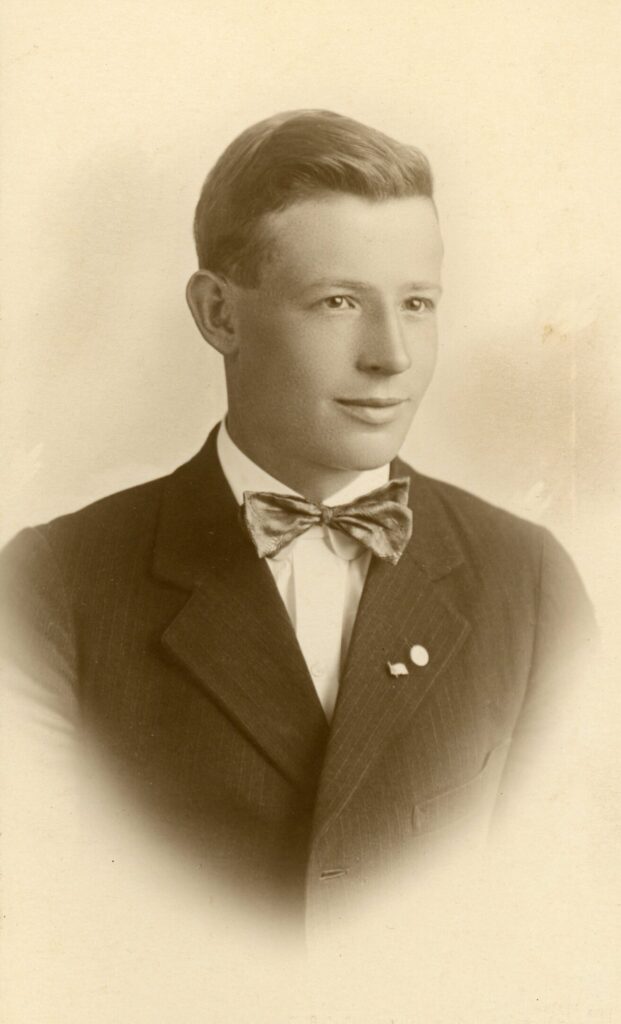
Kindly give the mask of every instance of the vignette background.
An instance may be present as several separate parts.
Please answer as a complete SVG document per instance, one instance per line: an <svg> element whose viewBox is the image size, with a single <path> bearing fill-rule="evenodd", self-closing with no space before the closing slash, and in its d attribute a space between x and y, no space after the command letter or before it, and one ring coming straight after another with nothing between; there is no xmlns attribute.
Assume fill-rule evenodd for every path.
<svg viewBox="0 0 621 1024"><path fill-rule="evenodd" d="M437 373L403 454L420 470L455 483L550 527L574 555L597 608L605 643L612 648L618 626L614 596L621 563L617 540L619 401L618 207L619 11L609 0L530 3L478 0L469 3L273 2L180 2L112 0L105 5L7 0L2 15L2 246L4 491L2 536L85 504L105 494L167 472L195 452L225 407L220 361L200 339L185 305L184 287L195 265L190 222L203 178L224 147L243 127L278 110L321 106L351 115L421 147L431 159L446 249L445 295L441 313L441 351ZM575 879L592 899L593 921L573 921L562 956L525 973L503 1015L521 1020L604 1020L612 1005L606 971L612 867L607 848L614 822L610 770L616 766L612 728L619 700L612 673L589 698L589 716L575 727L577 743L592 770L575 774L584 811ZM218 996L207 1020L231 1019L229 995ZM379 1010L363 1009L350 1019L385 1024ZM385 982L368 976L381 1008ZM544 990L545 1010L535 1004L535 977ZM600 824L595 841L583 837L595 820ZM277 999L265 1019L276 1020Z"/></svg>

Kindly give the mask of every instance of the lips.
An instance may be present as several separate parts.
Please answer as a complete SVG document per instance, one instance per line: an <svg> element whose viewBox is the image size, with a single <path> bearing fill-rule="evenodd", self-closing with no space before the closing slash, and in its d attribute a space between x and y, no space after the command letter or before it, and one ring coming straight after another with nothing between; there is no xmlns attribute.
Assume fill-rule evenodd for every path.
<svg viewBox="0 0 621 1024"><path fill-rule="evenodd" d="M350 417L366 424L377 425L387 424L397 417L401 407L410 400L406 399L392 398L388 399L366 398L357 399L337 399L337 403Z"/></svg>
<svg viewBox="0 0 621 1024"><path fill-rule="evenodd" d="M403 398L369 398L349 399L342 398L337 400L340 404L350 406L366 408L387 408L402 404L409 399Z"/></svg>

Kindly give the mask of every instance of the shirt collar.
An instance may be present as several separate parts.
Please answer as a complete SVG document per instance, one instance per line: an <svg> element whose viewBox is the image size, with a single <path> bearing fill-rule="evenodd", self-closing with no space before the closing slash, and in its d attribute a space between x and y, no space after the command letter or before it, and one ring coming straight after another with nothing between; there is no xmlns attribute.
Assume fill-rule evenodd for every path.
<svg viewBox="0 0 621 1024"><path fill-rule="evenodd" d="M238 504L242 505L244 491L256 491L303 496L269 474L245 455L232 440L223 420L220 424L217 437L217 453L224 474ZM388 482L389 478L389 464L378 468L362 472L347 485L325 499L323 503L330 506L344 504L364 495Z"/></svg>

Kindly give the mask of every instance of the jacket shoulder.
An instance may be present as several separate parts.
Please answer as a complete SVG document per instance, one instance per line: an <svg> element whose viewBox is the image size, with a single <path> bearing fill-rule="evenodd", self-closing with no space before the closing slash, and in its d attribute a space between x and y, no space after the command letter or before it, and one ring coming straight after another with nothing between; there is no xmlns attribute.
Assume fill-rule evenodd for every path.
<svg viewBox="0 0 621 1024"><path fill-rule="evenodd" d="M109 495L75 511L34 526L25 527L0 551L0 590L7 606L16 609L32 608L34 599L43 606L56 609L55 618L72 603L73 597L83 592L97 594L128 573L136 573L149 562L154 543L161 493L167 477L163 477Z"/></svg>
<svg viewBox="0 0 621 1024"><path fill-rule="evenodd" d="M425 477L426 484L433 490L448 512L452 513L456 522L463 523L465 528L469 522L475 522L479 525L487 524L502 531L532 538L543 533L545 528L525 518L507 510L485 499L455 485L429 477Z"/></svg>
<svg viewBox="0 0 621 1024"><path fill-rule="evenodd" d="M542 631L562 635L558 622L573 623L574 639L597 636L593 607L573 559L549 529L497 506L457 486L420 474L403 464L411 476L412 488L421 487L432 497L432 504L439 510L439 516L467 555L467 562L481 584L492 576L502 580L502 590L524 584L534 595L540 627L550 618L558 624Z"/></svg>
<svg viewBox="0 0 621 1024"><path fill-rule="evenodd" d="M169 476L165 476L110 494L74 511L63 514L48 521L23 528L6 546L0 555L0 565L5 567L23 552L31 550L46 550L60 562L86 559L88 552L110 550L111 545L117 548L141 548L154 532L162 491Z"/></svg>
<svg viewBox="0 0 621 1024"><path fill-rule="evenodd" d="M435 508L438 516L444 523L444 529L454 534L463 548L469 552L480 552L480 556L489 560L497 549L538 558L546 542L557 544L547 528L500 507L456 485L420 473L402 462L401 467L410 475L412 492L422 491L425 507Z"/></svg>
<svg viewBox="0 0 621 1024"><path fill-rule="evenodd" d="M162 492L169 476L164 476L105 496L75 511L67 513L34 527L36 531L46 537L54 546L59 545L63 547L79 538L94 534L123 533L133 536L144 530L149 521L156 516Z"/></svg>

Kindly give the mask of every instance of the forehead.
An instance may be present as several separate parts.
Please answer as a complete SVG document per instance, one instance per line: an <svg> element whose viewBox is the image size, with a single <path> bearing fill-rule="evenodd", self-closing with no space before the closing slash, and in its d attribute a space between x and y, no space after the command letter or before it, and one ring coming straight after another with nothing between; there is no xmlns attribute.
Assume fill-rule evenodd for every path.
<svg viewBox="0 0 621 1024"><path fill-rule="evenodd" d="M283 211L266 215L264 225L269 241L269 258L264 268L267 275L290 279L303 279L319 273L324 277L332 275L371 279L375 276L395 278L439 277L443 250L439 226L434 204L428 197L411 197L376 201L350 195L331 194L297 202Z"/></svg>

